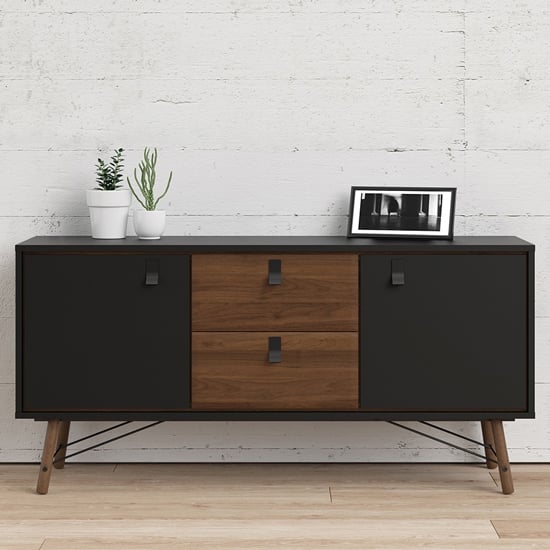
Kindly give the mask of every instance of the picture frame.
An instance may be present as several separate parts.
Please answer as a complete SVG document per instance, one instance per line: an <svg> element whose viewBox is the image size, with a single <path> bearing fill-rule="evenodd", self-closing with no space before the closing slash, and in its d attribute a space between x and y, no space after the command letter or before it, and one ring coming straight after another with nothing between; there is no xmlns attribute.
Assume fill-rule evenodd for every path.
<svg viewBox="0 0 550 550"><path fill-rule="evenodd" d="M351 190L348 231L348 237L389 238L440 239L452 240L454 233L454 222L456 195L456 188L448 187L393 187L353 186Z"/></svg>

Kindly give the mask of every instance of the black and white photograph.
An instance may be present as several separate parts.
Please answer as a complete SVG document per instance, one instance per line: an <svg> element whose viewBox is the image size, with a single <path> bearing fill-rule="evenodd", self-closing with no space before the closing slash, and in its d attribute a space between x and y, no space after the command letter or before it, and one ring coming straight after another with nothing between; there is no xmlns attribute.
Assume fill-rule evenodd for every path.
<svg viewBox="0 0 550 550"><path fill-rule="evenodd" d="M457 189L451 188L400 188L352 187L350 203L350 218L348 236L429 238L452 239L453 235L455 195Z"/></svg>

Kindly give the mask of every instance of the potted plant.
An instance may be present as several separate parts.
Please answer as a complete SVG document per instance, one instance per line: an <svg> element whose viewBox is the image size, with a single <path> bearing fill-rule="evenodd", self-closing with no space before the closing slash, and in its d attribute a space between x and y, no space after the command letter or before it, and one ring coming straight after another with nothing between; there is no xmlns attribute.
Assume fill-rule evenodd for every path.
<svg viewBox="0 0 550 550"><path fill-rule="evenodd" d="M166 211L156 209L159 202L167 193L172 179L172 173L171 171L166 187L161 195L155 198L154 188L156 181L156 166L158 155L156 147L152 153L149 148L144 148L143 160L139 163L140 177L137 176L137 169L134 169L134 175L135 185L140 193L138 194L127 176L128 184L132 193L144 210L134 210L133 215L134 228L137 236L141 239L159 239L165 230L166 220Z"/></svg>
<svg viewBox="0 0 550 550"><path fill-rule="evenodd" d="M92 237L99 239L116 239L125 238L126 234L128 214L131 201L131 194L129 189L123 189L120 183L123 178L122 172L123 168L123 148L118 148L107 165L100 157L96 166L96 176L97 187L87 191L86 196L90 214Z"/></svg>

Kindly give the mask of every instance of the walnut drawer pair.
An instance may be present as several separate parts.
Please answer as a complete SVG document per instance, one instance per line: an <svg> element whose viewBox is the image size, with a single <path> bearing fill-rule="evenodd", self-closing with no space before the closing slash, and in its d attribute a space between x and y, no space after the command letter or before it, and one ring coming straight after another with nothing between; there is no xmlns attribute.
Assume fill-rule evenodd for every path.
<svg viewBox="0 0 550 550"><path fill-rule="evenodd" d="M358 256L353 254L220 254L207 255L195 254L192 260L192 387L192 409L267 410L349 410L359 408L358 327ZM269 273L270 265L275 264L275 273ZM270 343L277 348L270 351Z"/></svg>

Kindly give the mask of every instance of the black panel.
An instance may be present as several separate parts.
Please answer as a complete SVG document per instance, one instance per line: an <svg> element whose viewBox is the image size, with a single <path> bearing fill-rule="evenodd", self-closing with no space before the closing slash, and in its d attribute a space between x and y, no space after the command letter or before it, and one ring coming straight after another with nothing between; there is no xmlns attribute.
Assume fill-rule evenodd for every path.
<svg viewBox="0 0 550 550"><path fill-rule="evenodd" d="M32 251L109 251L178 252L183 253L204 252L344 252L395 251L399 252L418 251L494 251L523 250L534 249L533 245L517 237L502 236L460 236L451 241L443 240L434 240L351 238L336 236L194 236L187 237L177 236L167 236L155 241L146 241L133 237L117 240L92 239L91 237L67 236L36 236L15 246L17 250Z"/></svg>
<svg viewBox="0 0 550 550"><path fill-rule="evenodd" d="M360 384L361 406L369 409L391 411L528 411L527 254L500 255L492 254L426 254L390 255L361 255L361 362ZM392 263L403 267L404 284L392 284Z"/></svg>
<svg viewBox="0 0 550 550"><path fill-rule="evenodd" d="M179 410L190 407L190 322L189 257L184 255L111 254L23 254L22 273L22 380L23 384L22 411L103 410Z"/></svg>

